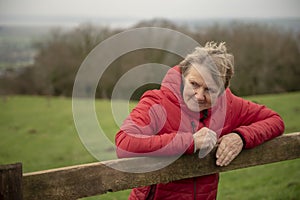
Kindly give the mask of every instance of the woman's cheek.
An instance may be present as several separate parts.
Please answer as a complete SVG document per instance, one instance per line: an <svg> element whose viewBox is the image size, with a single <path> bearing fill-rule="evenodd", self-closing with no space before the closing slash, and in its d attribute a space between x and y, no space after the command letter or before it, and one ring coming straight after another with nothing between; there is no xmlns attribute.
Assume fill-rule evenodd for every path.
<svg viewBox="0 0 300 200"><path fill-rule="evenodd" d="M186 84L183 90L183 95L186 97L184 98L188 98L194 95L194 92L191 86L187 85Z"/></svg>

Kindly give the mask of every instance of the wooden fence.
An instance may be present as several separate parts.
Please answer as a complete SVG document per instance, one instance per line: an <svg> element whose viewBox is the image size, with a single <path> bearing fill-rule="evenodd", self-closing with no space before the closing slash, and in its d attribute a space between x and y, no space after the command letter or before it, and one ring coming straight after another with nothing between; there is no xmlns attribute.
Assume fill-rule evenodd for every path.
<svg viewBox="0 0 300 200"><path fill-rule="evenodd" d="M137 158L121 159L95 163L67 167L30 173L22 174L22 167L21 163L0 166L0 199L28 199L32 200L39 199L75 199L128 189L136 187L160 183L166 183L171 181L216 173L281 161L300 158L300 132L282 135L255 148L248 150L243 150L239 156L229 165L225 167L219 167L215 165L215 149L206 157L200 160L196 155L184 155L168 166L158 170L145 173L131 173L115 170L114 167L120 166L124 167L129 166L135 166L139 168L146 167L160 162L166 158L161 157L151 158Z"/></svg>

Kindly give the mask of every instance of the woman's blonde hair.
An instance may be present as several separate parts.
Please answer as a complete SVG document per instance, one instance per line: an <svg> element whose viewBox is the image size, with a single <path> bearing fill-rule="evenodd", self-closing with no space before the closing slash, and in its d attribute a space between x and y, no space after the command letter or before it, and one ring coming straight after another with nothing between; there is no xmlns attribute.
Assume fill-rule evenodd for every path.
<svg viewBox="0 0 300 200"><path fill-rule="evenodd" d="M227 53L227 49L224 41L218 44L214 42L207 42L204 47L196 47L193 53L187 55L185 59L179 64L183 76L186 76L191 66L199 66L203 67L207 69L211 72L212 76L218 85L225 90L229 85L232 77L234 73L234 58L232 54Z"/></svg>

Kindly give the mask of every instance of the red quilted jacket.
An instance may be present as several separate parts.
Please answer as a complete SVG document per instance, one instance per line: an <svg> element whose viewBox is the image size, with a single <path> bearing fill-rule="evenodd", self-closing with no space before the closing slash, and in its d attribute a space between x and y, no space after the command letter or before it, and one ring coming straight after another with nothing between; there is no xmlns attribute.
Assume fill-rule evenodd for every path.
<svg viewBox="0 0 300 200"><path fill-rule="evenodd" d="M162 83L160 90L155 90L147 91L142 97L138 104L133 110L124 122L116 136L115 140L117 147L117 155L121 157L175 155L190 154L194 153L194 146L192 134L203 127L207 127L215 131L220 136L233 132L237 132L244 139L244 148L252 148L283 133L284 127L283 121L278 114L262 105L256 104L233 95L228 88L219 98L215 106L208 110L197 113L189 110L186 106L181 96L182 82L180 71L178 67L173 67L167 73ZM143 200L144 199L203 199L207 200L216 199L218 183L218 174L211 175L181 180L168 183L136 188L132 190L129 199Z"/></svg>

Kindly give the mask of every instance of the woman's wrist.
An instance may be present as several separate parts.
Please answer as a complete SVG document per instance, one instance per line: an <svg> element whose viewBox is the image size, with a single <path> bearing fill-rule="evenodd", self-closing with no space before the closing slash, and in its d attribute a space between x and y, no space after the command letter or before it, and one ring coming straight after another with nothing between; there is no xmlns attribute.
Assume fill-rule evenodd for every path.
<svg viewBox="0 0 300 200"><path fill-rule="evenodd" d="M240 132L236 131L232 132L236 134L241 138L241 139L243 143L243 149L246 145L246 142L243 136Z"/></svg>

